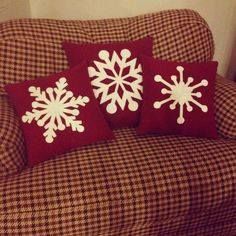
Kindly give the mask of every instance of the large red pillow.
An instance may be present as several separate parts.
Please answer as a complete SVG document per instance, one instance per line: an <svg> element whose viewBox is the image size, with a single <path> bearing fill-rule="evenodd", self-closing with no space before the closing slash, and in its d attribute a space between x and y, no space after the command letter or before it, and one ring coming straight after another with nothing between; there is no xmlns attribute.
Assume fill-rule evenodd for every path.
<svg viewBox="0 0 236 236"><path fill-rule="evenodd" d="M22 127L25 139L28 158L28 165L31 166L74 148L101 140L111 139L113 135L104 118L102 113L100 112L98 103L93 94L87 71L87 64L84 63L71 69L43 78L35 80L27 81L17 84L11 84L6 86L6 90L22 122Z"/></svg>
<svg viewBox="0 0 236 236"><path fill-rule="evenodd" d="M143 89L142 84L142 68L138 57L141 54L152 56L152 38L148 37L140 40L126 42L103 44L104 43L94 44L78 44L66 42L63 43L63 47L67 56L68 60L70 66L74 66L84 60L88 60L89 64L88 69L94 93L101 106L101 109L104 114L106 119L113 128L119 128L127 126L135 126L138 124L140 112L140 104L142 100L142 93Z"/></svg>
<svg viewBox="0 0 236 236"><path fill-rule="evenodd" d="M139 134L148 133L156 133L161 135L170 134L175 134L188 136L216 138L217 134L214 115L214 97L216 72L218 63L214 62L190 63L163 61L149 57L143 56L141 58L144 74L144 97L141 113L141 118L139 126L137 130Z"/></svg>

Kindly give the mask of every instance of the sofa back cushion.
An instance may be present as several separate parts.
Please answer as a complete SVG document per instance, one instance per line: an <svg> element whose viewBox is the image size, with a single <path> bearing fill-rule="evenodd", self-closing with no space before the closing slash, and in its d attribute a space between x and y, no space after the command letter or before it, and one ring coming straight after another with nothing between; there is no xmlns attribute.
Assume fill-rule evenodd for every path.
<svg viewBox="0 0 236 236"><path fill-rule="evenodd" d="M0 111L0 119L5 121L1 130L2 138L0 154L0 162L1 176L9 175L19 171L25 166L23 139L18 122L14 117L14 113L8 102L4 88L6 84L47 76L53 73L61 71L67 68L67 60L61 45L62 41L81 42L102 42L106 43L116 41L136 40L150 35L154 41L153 51L154 57L162 59L193 62L194 61L207 61L212 59L214 52L214 46L212 34L208 26L202 17L197 13L191 10L170 10L134 17L118 19L83 21L75 20L71 21L59 20L37 19L18 19L0 23L0 103L8 104ZM219 130L227 136L228 129L221 125ZM234 136L234 129L230 134ZM10 121L7 117L11 117ZM223 110L221 113L225 114Z"/></svg>
<svg viewBox="0 0 236 236"><path fill-rule="evenodd" d="M36 19L22 19L9 21L0 24L0 49L1 53L0 64L0 94L4 94L4 85L11 82L18 82L48 75L67 68L67 62L61 46L62 41L85 42L108 42L134 40L149 36L153 37L154 41L153 52L154 56L162 59L184 61L204 61L211 60L213 56L214 50L213 38L208 26L204 20L199 14L191 10L169 10L140 16L127 18L85 21L73 20L66 21L62 20Z"/></svg>

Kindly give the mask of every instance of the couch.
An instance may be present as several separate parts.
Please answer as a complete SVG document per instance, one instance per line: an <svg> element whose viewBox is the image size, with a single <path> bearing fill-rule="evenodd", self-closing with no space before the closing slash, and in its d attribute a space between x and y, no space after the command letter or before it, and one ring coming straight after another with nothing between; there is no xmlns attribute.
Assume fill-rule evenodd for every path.
<svg viewBox="0 0 236 236"><path fill-rule="evenodd" d="M236 85L218 75L216 81L215 110L216 122L219 138L215 140L200 138L173 136L137 135L134 128L124 128L115 131L116 140L91 145L76 149L31 168L26 167L24 140L19 126L19 122L4 90L4 84L32 79L62 70L68 67L66 58L61 47L61 41L68 40L78 42L108 42L138 39L148 35L154 38L153 57L171 60L186 61L207 61L212 59L214 52L214 43L211 31L203 18L197 13L191 10L169 10L130 18L84 21L75 20L25 19L12 20L0 24L0 143L0 235L143 235L213 235L232 236L236 234Z"/></svg>

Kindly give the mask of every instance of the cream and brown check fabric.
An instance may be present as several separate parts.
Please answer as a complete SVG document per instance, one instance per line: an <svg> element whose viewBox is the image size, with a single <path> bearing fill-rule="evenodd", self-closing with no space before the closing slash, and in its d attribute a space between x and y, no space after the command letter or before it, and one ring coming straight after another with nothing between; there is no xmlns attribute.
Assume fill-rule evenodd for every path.
<svg viewBox="0 0 236 236"><path fill-rule="evenodd" d="M236 139L235 114L235 85L221 78L217 79L215 102L217 127L220 134L228 139L211 140L170 136L157 137L151 136L137 136L132 129L116 130L116 140L83 147L41 164L32 169L25 169L22 173L12 176L2 177L24 169L25 164L24 145L19 123L4 91L5 84L42 77L67 68L67 62L60 43L65 40L77 42L106 42L138 39L149 35L154 38L154 56L159 58L184 61L204 61L211 60L214 52L214 46L211 32L203 19L195 12L188 10L170 10L131 18L91 21L70 21L35 19L15 20L0 24L0 141L0 172L0 235L95 235L133 235L137 236L166 235L175 235L186 236L197 235L232 236L236 234Z"/></svg>

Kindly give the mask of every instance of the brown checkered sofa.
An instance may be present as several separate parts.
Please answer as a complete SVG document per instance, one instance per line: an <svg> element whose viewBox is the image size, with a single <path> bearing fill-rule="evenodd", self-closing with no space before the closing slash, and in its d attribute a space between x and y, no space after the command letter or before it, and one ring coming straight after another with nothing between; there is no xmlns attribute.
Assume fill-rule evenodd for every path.
<svg viewBox="0 0 236 236"><path fill-rule="evenodd" d="M217 128L221 139L214 140L169 136L137 136L133 129L122 129L115 132L116 140L108 143L95 144L74 150L59 157L41 164L31 169L25 168L24 143L18 121L3 88L5 84L39 77L65 69L68 63L61 48L61 41L67 40L78 42L106 42L138 39L148 35L154 38L154 56L165 59L184 61L205 61L213 59L214 47L212 35L206 23L197 13L190 10L170 10L131 18L90 21L76 21L33 19L14 20L0 24L0 172L0 235L133 235L141 236L162 235L192 235L231 236L236 235L236 110L235 106L236 96L236 85L222 78L217 78L215 99Z"/></svg>

